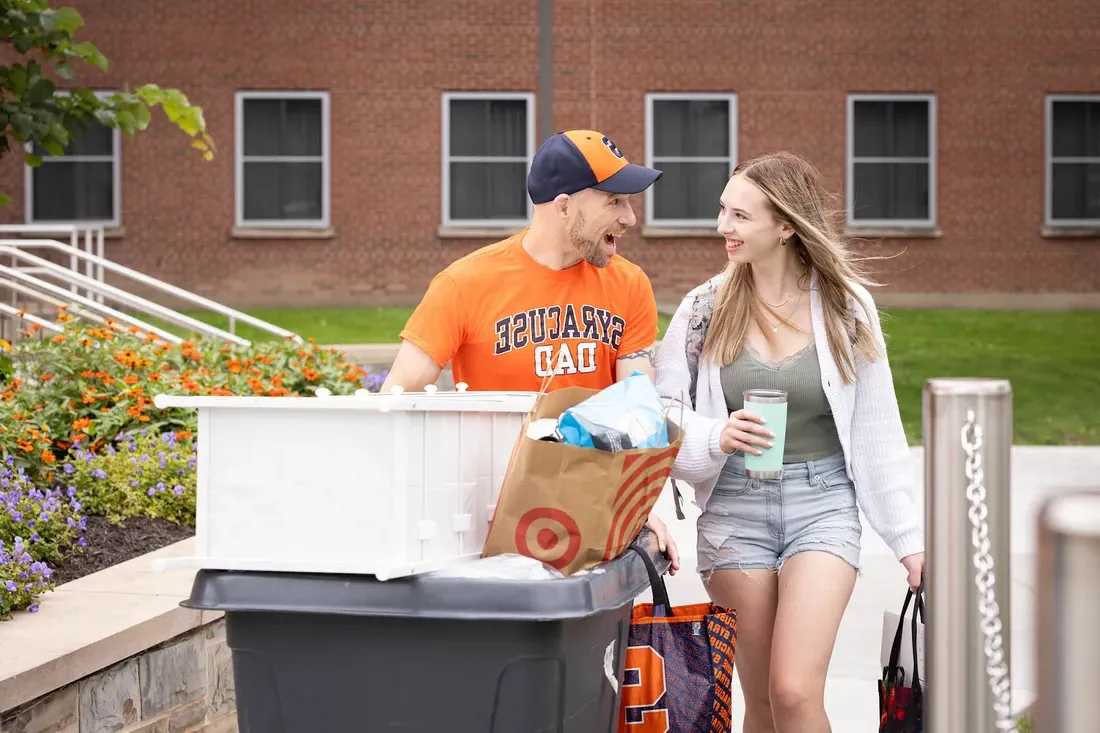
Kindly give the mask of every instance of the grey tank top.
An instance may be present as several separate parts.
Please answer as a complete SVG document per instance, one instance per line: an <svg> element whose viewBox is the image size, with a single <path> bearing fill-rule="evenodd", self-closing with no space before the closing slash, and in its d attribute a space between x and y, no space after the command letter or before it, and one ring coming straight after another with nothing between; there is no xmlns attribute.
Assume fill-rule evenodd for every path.
<svg viewBox="0 0 1100 733"><path fill-rule="evenodd" d="M721 368L720 378L728 410L732 412L743 408L743 391L750 389L775 389L788 392L788 419L783 462L819 460L840 453L842 449L829 403L822 387L818 354L815 343L811 341L806 347L781 362L772 362L764 358L747 342L734 362Z"/></svg>

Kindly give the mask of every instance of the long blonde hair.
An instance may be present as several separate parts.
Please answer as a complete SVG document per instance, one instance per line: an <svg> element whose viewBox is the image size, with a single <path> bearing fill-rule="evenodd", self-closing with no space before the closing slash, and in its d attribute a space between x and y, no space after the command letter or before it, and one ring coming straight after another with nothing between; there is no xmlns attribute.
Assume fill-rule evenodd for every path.
<svg viewBox="0 0 1100 733"><path fill-rule="evenodd" d="M876 286L857 266L839 227L833 223L836 209L829 206L837 198L828 192L817 169L801 157L788 152L777 152L740 163L730 176L743 175L765 194L777 219L790 225L795 232L787 242L810 272L817 272L817 284L824 310L825 328L829 346L845 385L856 380L855 354L859 354L874 362L880 355L880 348L869 326L856 318L849 304L851 298L862 301L852 285ZM750 264L731 263L726 268L727 276L719 287L703 350L704 354L724 365L736 360L746 340L750 318L756 321L767 339L772 328L767 327L755 290Z"/></svg>

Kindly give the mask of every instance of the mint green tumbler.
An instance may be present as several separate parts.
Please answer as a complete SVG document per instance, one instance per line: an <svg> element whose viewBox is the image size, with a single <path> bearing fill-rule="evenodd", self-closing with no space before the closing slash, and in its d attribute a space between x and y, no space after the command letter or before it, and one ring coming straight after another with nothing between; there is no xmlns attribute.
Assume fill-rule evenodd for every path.
<svg viewBox="0 0 1100 733"><path fill-rule="evenodd" d="M745 450L744 456L746 475L751 478L775 480L781 478L787 418L787 393L779 390L759 389L751 389L743 392L744 410L760 415L765 420L764 427L774 432L775 437L770 439L772 448L757 446L761 451L761 456Z"/></svg>

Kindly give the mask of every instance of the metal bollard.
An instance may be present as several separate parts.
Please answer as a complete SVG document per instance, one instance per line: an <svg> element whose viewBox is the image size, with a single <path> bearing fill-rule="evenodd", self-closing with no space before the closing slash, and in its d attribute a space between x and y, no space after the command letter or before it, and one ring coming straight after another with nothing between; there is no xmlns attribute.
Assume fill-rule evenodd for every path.
<svg viewBox="0 0 1100 733"><path fill-rule="evenodd" d="M924 730L930 733L988 733L1010 729L1011 691L1008 673L1010 637L1010 550L1012 411L1012 390L1009 381L996 379L955 378L927 380L923 393L923 441L925 453L926 563L925 578L927 601L925 665L927 670ZM988 538L981 555L976 554L975 533ZM993 574L983 573L979 583L976 578L979 565ZM995 606L989 604L989 591L995 592ZM986 667L995 669L992 682ZM968 463L974 478L968 478Z"/></svg>
<svg viewBox="0 0 1100 733"><path fill-rule="evenodd" d="M1043 733L1064 733L1097 729L1095 706L1092 697L1095 693L1095 669L1100 653L1100 630L1097 626L1100 606L1100 491L1069 493L1047 499L1040 510L1038 522L1036 636L1037 690L1034 729Z"/></svg>

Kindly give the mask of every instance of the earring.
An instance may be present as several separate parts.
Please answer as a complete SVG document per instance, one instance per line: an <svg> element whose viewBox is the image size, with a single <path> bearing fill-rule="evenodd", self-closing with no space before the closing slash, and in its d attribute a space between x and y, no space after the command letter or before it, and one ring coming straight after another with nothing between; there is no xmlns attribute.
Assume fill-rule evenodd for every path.
<svg viewBox="0 0 1100 733"><path fill-rule="evenodd" d="M779 241L779 242L781 246L785 246L787 242L787 241L785 238L781 237Z"/></svg>

